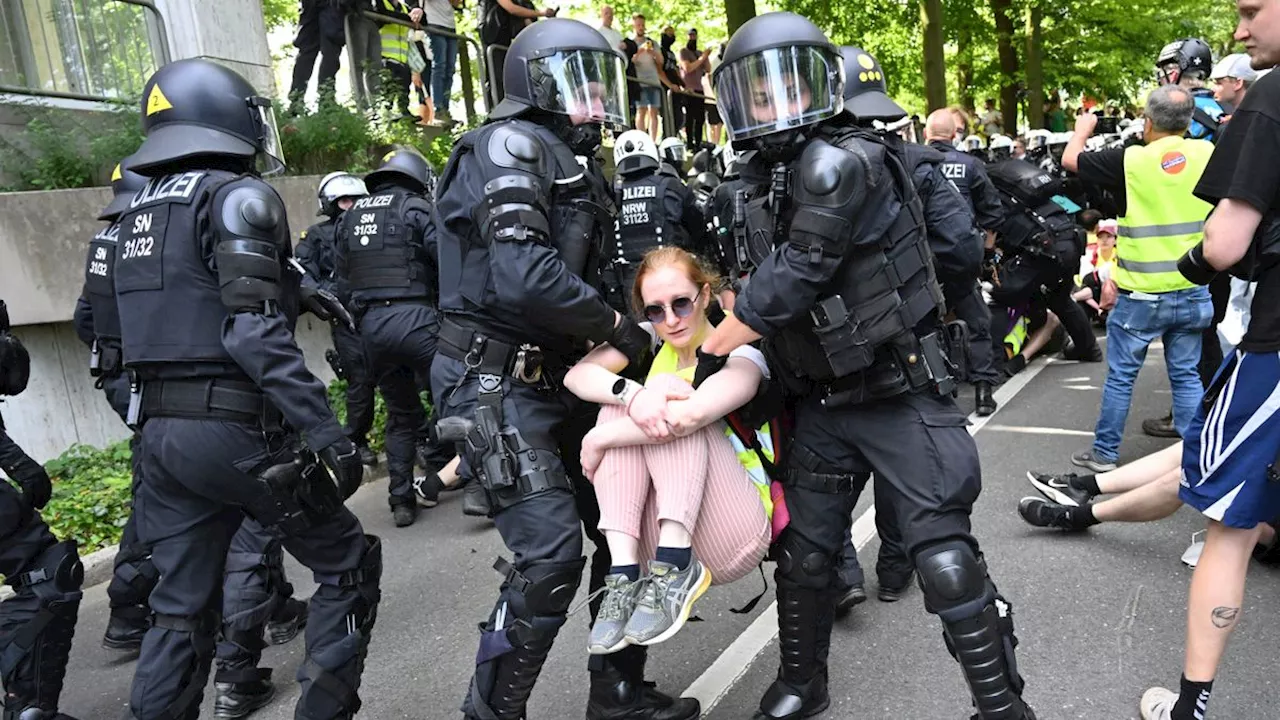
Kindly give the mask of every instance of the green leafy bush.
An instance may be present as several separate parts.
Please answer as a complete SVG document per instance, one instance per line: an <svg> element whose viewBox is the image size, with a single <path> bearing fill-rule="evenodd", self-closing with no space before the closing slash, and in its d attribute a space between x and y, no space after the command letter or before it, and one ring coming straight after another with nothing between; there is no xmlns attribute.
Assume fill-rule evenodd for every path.
<svg viewBox="0 0 1280 720"><path fill-rule="evenodd" d="M379 453L384 452L387 412L381 392L375 392L375 405L373 426L369 435L370 448ZM339 421L345 425L347 412L345 395L347 388L347 384L345 380L338 379L330 383L327 389L329 403ZM420 401L428 415L433 411L428 392L420 392Z"/></svg>
<svg viewBox="0 0 1280 720"><path fill-rule="evenodd" d="M360 174L370 172L381 164L382 157L394 147L411 147L420 151L437 170L442 169L455 143L455 134L447 132L433 136L433 132L411 123L371 120L362 113L342 104L324 104L315 112L297 116L281 127L281 141L288 167L287 172L292 175L317 175L339 170Z"/></svg>
<svg viewBox="0 0 1280 720"><path fill-rule="evenodd" d="M137 103L122 104L111 110L82 116L31 105L21 108L18 112L27 118L26 130L12 141L0 138L0 170L17 181L10 186L2 189L16 191L66 189L108 184L111 170L120 159L134 152L143 139Z"/></svg>
<svg viewBox="0 0 1280 720"><path fill-rule="evenodd" d="M41 514L59 538L76 540L83 555L118 543L122 530L131 510L131 455L128 440L100 449L85 445L74 445L57 458L44 465L53 481L52 499Z"/></svg>

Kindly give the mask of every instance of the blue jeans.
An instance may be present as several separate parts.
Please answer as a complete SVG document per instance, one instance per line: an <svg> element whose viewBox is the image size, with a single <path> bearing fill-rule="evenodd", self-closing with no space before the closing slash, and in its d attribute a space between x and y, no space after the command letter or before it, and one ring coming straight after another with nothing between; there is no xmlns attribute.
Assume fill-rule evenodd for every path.
<svg viewBox="0 0 1280 720"><path fill-rule="evenodd" d="M1107 321L1107 359L1108 367L1100 413L1095 429L1094 456L1100 461L1116 463L1135 382L1146 356L1149 345L1157 339L1163 339L1166 365L1173 396L1174 426L1181 435L1191 421L1204 390L1197 369L1201 353L1202 331L1210 325L1213 317L1212 303L1207 287L1197 287L1160 294L1153 300L1140 300L1121 294Z"/></svg>
<svg viewBox="0 0 1280 720"><path fill-rule="evenodd" d="M436 112L448 111L458 51L458 38L429 33L430 47L433 58L430 81L430 87L433 105Z"/></svg>

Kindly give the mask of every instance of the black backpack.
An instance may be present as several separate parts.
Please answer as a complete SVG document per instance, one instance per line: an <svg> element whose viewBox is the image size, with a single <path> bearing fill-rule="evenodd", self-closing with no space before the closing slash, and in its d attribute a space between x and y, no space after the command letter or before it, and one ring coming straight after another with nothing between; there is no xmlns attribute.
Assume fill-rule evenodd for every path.
<svg viewBox="0 0 1280 720"><path fill-rule="evenodd" d="M0 299L0 396L16 396L26 389L30 374L30 355L19 339L10 333L10 322L6 304Z"/></svg>
<svg viewBox="0 0 1280 720"><path fill-rule="evenodd" d="M1010 159L987 166L987 171L992 182L1001 193L1018 199L1022 204L1032 207L1041 206L1051 201L1054 196L1063 194L1063 185L1062 181L1033 164L1024 160Z"/></svg>

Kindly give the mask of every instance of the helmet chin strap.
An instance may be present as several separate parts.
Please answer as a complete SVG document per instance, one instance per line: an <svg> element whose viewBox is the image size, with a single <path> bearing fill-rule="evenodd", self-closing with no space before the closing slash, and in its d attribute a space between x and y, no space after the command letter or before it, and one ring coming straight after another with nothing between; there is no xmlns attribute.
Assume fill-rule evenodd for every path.
<svg viewBox="0 0 1280 720"><path fill-rule="evenodd" d="M807 138L802 129L793 129L782 132L769 134L754 141L760 157L767 162L771 163L788 162L796 156Z"/></svg>
<svg viewBox="0 0 1280 720"><path fill-rule="evenodd" d="M571 120L567 116L550 113L545 116L547 121L546 126L565 142L576 155L592 156L599 150L602 140L602 126L597 123L586 123L579 125L573 125Z"/></svg>

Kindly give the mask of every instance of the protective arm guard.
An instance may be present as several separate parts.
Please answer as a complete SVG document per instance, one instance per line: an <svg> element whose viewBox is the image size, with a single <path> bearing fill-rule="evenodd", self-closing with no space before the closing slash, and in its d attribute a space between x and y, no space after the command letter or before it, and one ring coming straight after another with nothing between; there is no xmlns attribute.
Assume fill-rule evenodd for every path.
<svg viewBox="0 0 1280 720"><path fill-rule="evenodd" d="M868 184L872 182L871 163L865 153L842 150L821 141L811 141L793 166L795 175L790 205L794 209L788 237L781 243L775 237L775 250L751 273L751 281L737 299L734 310L738 318L761 335L769 336L808 313L839 270L845 253L859 240L857 224L868 196ZM887 181L886 173L879 173Z"/></svg>
<svg viewBox="0 0 1280 720"><path fill-rule="evenodd" d="M294 339L290 319L277 310L283 296L279 258L286 257L289 235L283 204L272 188L259 180L247 179L226 185L215 198L213 218L218 241L216 248L217 271L224 301L230 312L223 328L223 346L246 374L258 385L293 428L301 432L309 448L319 451L344 437L341 427L327 404L324 387L307 368Z"/></svg>
<svg viewBox="0 0 1280 720"><path fill-rule="evenodd" d="M492 285L503 307L520 308L531 326L553 334L598 342L607 341L614 327L614 313L597 291L571 270L551 243L551 179L554 175L553 161L540 139L513 124L500 125L475 147L482 164L481 178L494 178L485 181L482 202L472 215L487 248Z"/></svg>

